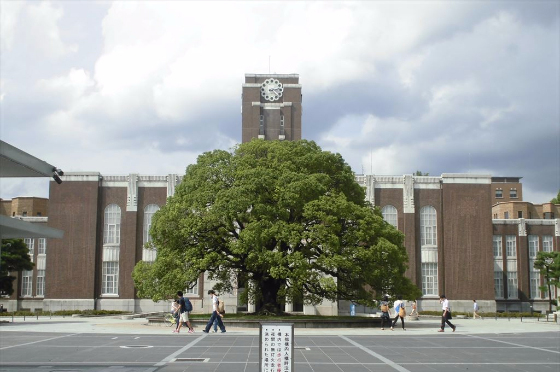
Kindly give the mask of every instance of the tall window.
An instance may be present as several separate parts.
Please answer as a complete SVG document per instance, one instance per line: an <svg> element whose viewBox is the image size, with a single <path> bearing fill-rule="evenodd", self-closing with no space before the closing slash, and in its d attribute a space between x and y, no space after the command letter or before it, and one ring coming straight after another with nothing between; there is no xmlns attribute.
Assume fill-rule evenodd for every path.
<svg viewBox="0 0 560 372"><path fill-rule="evenodd" d="M45 270L37 270L37 288L36 295L39 296L44 296L45 292Z"/></svg>
<svg viewBox="0 0 560 372"><path fill-rule="evenodd" d="M423 295L433 295L437 294L438 290L437 286L438 280L438 268L437 263L421 263L422 273L422 291Z"/></svg>
<svg viewBox="0 0 560 372"><path fill-rule="evenodd" d="M39 238L38 241L38 254L46 254L46 239L44 238Z"/></svg>
<svg viewBox="0 0 560 372"><path fill-rule="evenodd" d="M536 299L540 299L540 292L539 288L540 284L540 274L539 270L534 268L534 264L537 254L538 250L539 237L536 235L529 235L528 238L529 264L529 280L530 294L530 298Z"/></svg>
<svg viewBox="0 0 560 372"><path fill-rule="evenodd" d="M542 236L543 250L545 252L552 252L553 250L553 238L552 236L548 236L544 235L546 236Z"/></svg>
<svg viewBox="0 0 560 372"><path fill-rule="evenodd" d="M382 207L382 214L385 221L392 225L396 228L398 227L398 217L397 210L394 206L390 205L389 205Z"/></svg>
<svg viewBox="0 0 560 372"><path fill-rule="evenodd" d="M22 273L22 287L21 296L26 297L31 297L32 295L32 279L33 271L31 270L23 270Z"/></svg>
<svg viewBox="0 0 560 372"><path fill-rule="evenodd" d="M508 299L517 299L518 297L518 286L517 271L508 271L507 273L508 289Z"/></svg>
<svg viewBox="0 0 560 372"><path fill-rule="evenodd" d="M495 297L498 299L503 299L504 297L503 275L503 270L497 270L495 269L494 273L494 277Z"/></svg>
<svg viewBox="0 0 560 372"><path fill-rule="evenodd" d="M120 238L121 208L115 204L110 204L105 208L104 221L104 241L102 262L102 295L118 295L118 282L119 270Z"/></svg>
<svg viewBox="0 0 560 372"><path fill-rule="evenodd" d="M500 235L494 235L493 238L493 252L494 258L501 258L502 256L502 236Z"/></svg>
<svg viewBox="0 0 560 372"><path fill-rule="evenodd" d="M420 211L420 223L421 257L422 287L423 296L436 296L438 293L438 263L437 240L437 228L436 211L434 207L430 206L423 206Z"/></svg>
<svg viewBox="0 0 560 372"><path fill-rule="evenodd" d="M421 243L422 246L428 245L437 246L437 236L436 215L436 211L434 207L430 206L426 206L421 208L420 215Z"/></svg>
<svg viewBox="0 0 560 372"><path fill-rule="evenodd" d="M495 193L495 197L498 198L503 198L503 190L499 189L496 189Z"/></svg>
<svg viewBox="0 0 560 372"><path fill-rule="evenodd" d="M151 242L151 237L149 233L152 223L152 219L154 214L159 210L159 206L154 204L149 204L144 209L144 216L143 239L144 246L143 251L143 261L151 262L155 261L156 255L156 249L149 249L145 248L146 243Z"/></svg>
<svg viewBox="0 0 560 372"><path fill-rule="evenodd" d="M33 258L34 252L34 239L29 238L25 238L24 241L25 244L27 245L29 254L31 258Z"/></svg>
<svg viewBox="0 0 560 372"><path fill-rule="evenodd" d="M509 259L511 257L515 258L516 256L516 236L512 235L507 235L506 238L506 255Z"/></svg>
<svg viewBox="0 0 560 372"><path fill-rule="evenodd" d="M510 190L510 198L517 198L517 190L513 188L511 189Z"/></svg>
<svg viewBox="0 0 560 372"><path fill-rule="evenodd" d="M119 269L118 262L110 261L112 262L103 262L102 272L103 276L102 290L102 294L118 294L118 279Z"/></svg>
<svg viewBox="0 0 560 372"><path fill-rule="evenodd" d="M111 204L105 208L104 221L104 244L120 244L120 228L121 214L121 210L119 206L115 204Z"/></svg>

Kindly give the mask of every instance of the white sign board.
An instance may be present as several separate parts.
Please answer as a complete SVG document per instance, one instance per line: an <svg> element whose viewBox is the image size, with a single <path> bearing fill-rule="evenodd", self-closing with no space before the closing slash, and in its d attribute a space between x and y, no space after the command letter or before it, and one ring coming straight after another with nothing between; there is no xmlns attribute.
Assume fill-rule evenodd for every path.
<svg viewBox="0 0 560 372"><path fill-rule="evenodd" d="M260 347L259 351L260 361L260 372L294 372L293 366L294 362L293 356L294 344L294 332L293 323L261 323L260 334Z"/></svg>

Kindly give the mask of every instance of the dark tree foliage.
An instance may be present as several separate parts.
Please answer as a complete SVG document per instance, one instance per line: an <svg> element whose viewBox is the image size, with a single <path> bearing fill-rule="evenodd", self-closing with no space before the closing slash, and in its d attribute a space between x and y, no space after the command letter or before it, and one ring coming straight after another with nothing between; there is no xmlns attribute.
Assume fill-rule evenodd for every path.
<svg viewBox="0 0 560 372"><path fill-rule="evenodd" d="M23 270L31 270L34 266L29 256L28 248L22 239L11 239L9 240L2 240L0 270L0 293L4 295L9 295L13 294L13 281L17 278L9 274Z"/></svg>
<svg viewBox="0 0 560 372"><path fill-rule="evenodd" d="M237 285L238 277L244 277L248 282L245 298L263 311L278 313L283 303L303 298L306 304L317 304L324 300L349 300L371 306L382 294L401 295L413 298L420 296L419 290L404 275L407 268L407 256L402 233L384 221L380 212L365 202L365 191L355 180L353 172L340 155L324 151L312 141L269 141L256 140L237 146L232 153L218 150L201 154L196 164L190 165L176 192L154 216L151 231L152 243L157 249L157 260L152 263L140 262L135 268L133 276L139 295L157 300L171 297L173 293L195 283L202 273L207 272L209 279L218 281L215 290L228 291Z"/></svg>

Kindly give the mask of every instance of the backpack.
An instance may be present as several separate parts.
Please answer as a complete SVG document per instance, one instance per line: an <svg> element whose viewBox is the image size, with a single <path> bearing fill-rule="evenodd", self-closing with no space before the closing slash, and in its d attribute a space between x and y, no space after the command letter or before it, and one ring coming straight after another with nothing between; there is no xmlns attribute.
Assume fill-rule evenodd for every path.
<svg viewBox="0 0 560 372"><path fill-rule="evenodd" d="M183 299L185 300L185 308L187 312L191 312L193 309L193 308L192 304L188 298Z"/></svg>
<svg viewBox="0 0 560 372"><path fill-rule="evenodd" d="M225 314L225 306L223 301L218 300L218 304L217 308L218 312L223 314L224 312Z"/></svg>

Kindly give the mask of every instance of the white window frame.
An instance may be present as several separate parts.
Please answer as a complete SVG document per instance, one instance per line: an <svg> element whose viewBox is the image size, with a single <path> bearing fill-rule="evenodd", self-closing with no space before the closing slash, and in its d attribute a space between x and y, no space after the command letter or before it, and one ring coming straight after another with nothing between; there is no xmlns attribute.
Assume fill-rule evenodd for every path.
<svg viewBox="0 0 560 372"><path fill-rule="evenodd" d="M146 248L146 244L151 241L151 237L149 233L152 224L152 220L153 216L160 208L157 204L148 204L144 209L143 237L143 245L142 260L147 262L151 262L155 261L157 253L155 249Z"/></svg>
<svg viewBox="0 0 560 372"><path fill-rule="evenodd" d="M104 231L103 244L120 244L120 235L121 213L121 209L118 205L114 204L110 204L105 208L104 219Z"/></svg>
<svg viewBox="0 0 560 372"><path fill-rule="evenodd" d="M509 257L515 258L517 257L516 242L516 236L514 235L506 235L506 257L511 258Z"/></svg>
<svg viewBox="0 0 560 372"><path fill-rule="evenodd" d="M187 295L194 296L198 296L199 294L199 281L197 280L195 284L192 288L186 288L184 292Z"/></svg>
<svg viewBox="0 0 560 372"><path fill-rule="evenodd" d="M420 226L421 242L421 246L430 246L437 247L437 214L435 208L432 206L423 206L420 211Z"/></svg>
<svg viewBox="0 0 560 372"><path fill-rule="evenodd" d="M494 277L495 297L498 299L503 299L504 297L504 290L503 275L503 271L501 270L495 270L494 273Z"/></svg>
<svg viewBox="0 0 560 372"><path fill-rule="evenodd" d="M421 262L422 288L422 292L423 296L430 296L438 294L438 264L435 262Z"/></svg>
<svg viewBox="0 0 560 372"><path fill-rule="evenodd" d="M29 255L31 258L33 262L34 250L34 239L32 238L26 238L25 237L24 242L27 246Z"/></svg>
<svg viewBox="0 0 560 372"><path fill-rule="evenodd" d="M118 295L119 273L119 261L104 261L102 265L102 295Z"/></svg>
<svg viewBox="0 0 560 372"><path fill-rule="evenodd" d="M382 211L383 218L385 221L392 225L396 228L398 228L398 213L397 208L392 205L387 205L383 207L381 213Z"/></svg>
<svg viewBox="0 0 560 372"><path fill-rule="evenodd" d="M46 245L47 243L46 238L39 238L38 241L38 254L46 254Z"/></svg>
<svg viewBox="0 0 560 372"><path fill-rule="evenodd" d="M543 235L542 238L542 248L543 252L553 252L553 237L549 235Z"/></svg>
<svg viewBox="0 0 560 372"><path fill-rule="evenodd" d="M31 270L22 270L22 279L21 284L22 282L21 295L23 297L32 297L32 287L33 271Z"/></svg>
<svg viewBox="0 0 560 372"><path fill-rule="evenodd" d="M537 235L529 235L528 238L528 250L529 258L531 259L535 259L539 250L539 236Z"/></svg>
<svg viewBox="0 0 560 372"><path fill-rule="evenodd" d="M508 297L508 299L518 299L518 275L517 271L508 271L507 274Z"/></svg>
<svg viewBox="0 0 560 372"><path fill-rule="evenodd" d="M37 284L36 295L40 297L44 297L45 291L45 270L37 270Z"/></svg>
<svg viewBox="0 0 560 372"><path fill-rule="evenodd" d="M493 250L494 258L502 258L502 236L500 235L494 235L493 238Z"/></svg>
<svg viewBox="0 0 560 372"><path fill-rule="evenodd" d="M530 298L533 299L541 299L541 292L539 288L541 284L540 279L540 273L539 271L534 269L533 267L534 263L534 260L530 260L530 265L531 265L529 282L530 288Z"/></svg>

